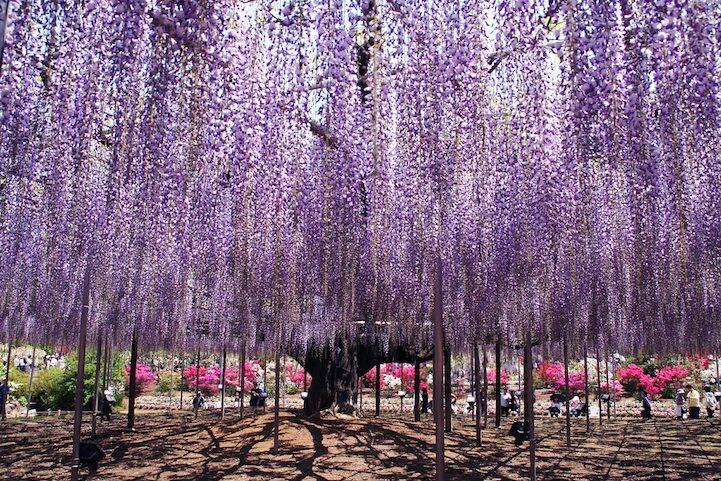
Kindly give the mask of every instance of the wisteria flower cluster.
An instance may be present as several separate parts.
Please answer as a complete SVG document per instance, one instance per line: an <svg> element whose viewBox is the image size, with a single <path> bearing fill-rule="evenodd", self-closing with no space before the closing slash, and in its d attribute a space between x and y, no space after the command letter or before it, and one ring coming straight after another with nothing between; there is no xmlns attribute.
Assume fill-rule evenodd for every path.
<svg viewBox="0 0 721 481"><path fill-rule="evenodd" d="M229 0L101 0L75 1L11 0L0 84L0 330L7 339L75 341L84 285L90 287L90 326L125 346L134 332L143 348L212 349L243 344L251 352L326 347L340 336L364 335L382 345L428 346L431 339L430 312L435 301L441 302L446 343L455 350L499 339L508 347L529 339L558 354L563 340L576 358L588 352L708 352L721 350L721 182L719 104L721 6L717 2L638 0L517 1L495 0L427 0L233 2ZM442 282L441 299L434 299L434 280Z"/></svg>

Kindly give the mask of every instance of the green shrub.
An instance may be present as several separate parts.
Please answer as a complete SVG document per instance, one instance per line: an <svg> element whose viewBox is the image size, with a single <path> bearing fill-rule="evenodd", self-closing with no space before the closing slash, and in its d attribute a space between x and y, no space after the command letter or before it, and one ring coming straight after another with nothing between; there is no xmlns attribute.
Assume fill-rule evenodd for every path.
<svg viewBox="0 0 721 481"><path fill-rule="evenodd" d="M66 369L52 368L42 371L36 371L36 378L33 382L33 399L39 410L53 409L70 410L74 408L77 367L77 355L70 355L66 360ZM83 404L85 408L90 408L95 380L95 358L94 353L86 356L84 379L84 387ZM111 381L115 384L122 383L123 379L122 368L122 359L114 356L111 368ZM120 393L118 401L122 400L122 393Z"/></svg>
<svg viewBox="0 0 721 481"><path fill-rule="evenodd" d="M170 392L172 387L172 391L176 392L180 391L181 386L188 390L183 384L180 373L174 371L171 375L171 371L165 370L158 375L157 387L156 389L158 393L166 394Z"/></svg>
<svg viewBox="0 0 721 481"><path fill-rule="evenodd" d="M71 390L67 386L68 376L65 370L57 368L51 368L40 372L33 386L33 398L37 403L37 408L42 410L49 409L70 409L74 402L74 383Z"/></svg>
<svg viewBox="0 0 721 481"><path fill-rule="evenodd" d="M10 397L14 399L21 400L21 398L26 398L28 393L27 391L29 383L29 372L23 372L16 368L12 367L9 372L9 383L11 388Z"/></svg>

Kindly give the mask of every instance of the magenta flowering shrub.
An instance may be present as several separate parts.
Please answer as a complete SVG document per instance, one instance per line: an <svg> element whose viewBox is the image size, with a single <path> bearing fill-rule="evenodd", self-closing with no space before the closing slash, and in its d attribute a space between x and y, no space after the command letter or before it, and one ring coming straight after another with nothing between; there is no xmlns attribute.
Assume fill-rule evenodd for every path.
<svg viewBox="0 0 721 481"><path fill-rule="evenodd" d="M143 363L137 362L135 374L136 376L136 395L148 390L152 384L156 381L156 377L151 368ZM125 367L125 377L126 385L129 385L130 371L130 366Z"/></svg>
<svg viewBox="0 0 721 481"><path fill-rule="evenodd" d="M691 373L691 369L685 366L677 365L679 366L666 366L659 370L656 375L655 382L656 386L661 392L662 396L668 398L673 397L675 390L676 389L682 386L685 380Z"/></svg>
<svg viewBox="0 0 721 481"><path fill-rule="evenodd" d="M645 373L641 367L633 363L625 367L619 368L618 372L619 380L625 391L630 394L636 393L640 388L644 388L650 395L654 396L660 393L661 391L657 386L653 377Z"/></svg>
<svg viewBox="0 0 721 481"><path fill-rule="evenodd" d="M641 367L635 364L629 364L627 367L619 369L619 379L626 392L631 394L643 387L650 395L655 396L661 394L665 397L671 397L675 388L681 387L684 381L691 373L690 368L681 365L673 366L666 366L658 370L655 377L645 373Z"/></svg>
<svg viewBox="0 0 721 481"><path fill-rule="evenodd" d="M197 373L199 389L204 393L210 395L217 395L219 391L218 387L221 383L222 367L218 365L203 366L197 371L195 365L190 365L183 370L183 382L187 389L194 390L196 385L196 375ZM259 372L259 360L250 360L245 362L244 384L246 393L250 391L253 387L253 383L258 380ZM226 387L238 390L240 387L240 367L228 365L226 368L225 379Z"/></svg>
<svg viewBox="0 0 721 481"><path fill-rule="evenodd" d="M302 366L297 363L293 362L286 362L284 367L285 371L285 375L286 383L290 383L298 388L302 388L304 383L304 374L305 372ZM312 378L309 374L307 377L307 384L309 389L312 379Z"/></svg>
<svg viewBox="0 0 721 481"><path fill-rule="evenodd" d="M488 369L486 375L489 384L493 384L496 380L496 374L495 369ZM504 385L508 384L510 377L509 373L503 369L501 371L501 384Z"/></svg>
<svg viewBox="0 0 721 481"><path fill-rule="evenodd" d="M259 360L251 360L245 362L244 378L245 392L249 392L252 388L254 383L258 377L258 371L257 367L259 364ZM226 370L226 385L239 391L241 374L239 366L228 366Z"/></svg>
<svg viewBox="0 0 721 481"><path fill-rule="evenodd" d="M565 376L565 370L562 363L553 363L545 361L539 365L537 372L538 377L544 386L557 389L562 389L566 387ZM585 375L583 371L569 371L569 389L575 393L579 393L585 390L586 386L585 379Z"/></svg>
<svg viewBox="0 0 721 481"><path fill-rule="evenodd" d="M617 380L612 379L609 383L605 382L601 382L600 387L601 393L606 394L610 394L617 398L624 393L624 389L621 383Z"/></svg>
<svg viewBox="0 0 721 481"><path fill-rule="evenodd" d="M554 387L558 384L558 380L564 378L564 366L560 363L555 363L544 361L538 366L536 376L546 387Z"/></svg>
<svg viewBox="0 0 721 481"><path fill-rule="evenodd" d="M385 363L380 365L380 386L381 390L398 390L413 391L414 387L414 366L410 364ZM365 387L375 387L375 367L363 375L362 380ZM420 367L420 389L429 387L427 382L428 372L428 368Z"/></svg>
<svg viewBox="0 0 721 481"><path fill-rule="evenodd" d="M572 392L577 393L584 391L586 387L585 378L584 372L580 371L569 372L569 388ZM560 388L565 388L565 376L561 375L560 377L556 379L556 386Z"/></svg>
<svg viewBox="0 0 721 481"><path fill-rule="evenodd" d="M183 379L185 384L189 390L194 390L196 387L196 381L200 390L204 393L210 395L216 395L218 392L218 386L220 382L221 368L216 365L205 367L207 366L200 366L198 370L195 365L187 366L183 371Z"/></svg>

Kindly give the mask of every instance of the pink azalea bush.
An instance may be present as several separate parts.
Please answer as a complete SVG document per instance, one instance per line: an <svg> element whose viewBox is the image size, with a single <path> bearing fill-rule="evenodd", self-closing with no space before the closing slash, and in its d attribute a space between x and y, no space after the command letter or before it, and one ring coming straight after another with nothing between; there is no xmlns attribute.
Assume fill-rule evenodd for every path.
<svg viewBox="0 0 721 481"><path fill-rule="evenodd" d="M612 379L609 383L601 382L600 386L602 394L612 394L616 399L624 392L624 388L620 382L616 380Z"/></svg>
<svg viewBox="0 0 721 481"><path fill-rule="evenodd" d="M620 381L627 393L634 393L643 387L651 396L656 396L662 393L667 397L673 394L673 389L681 386L686 378L692 373L688 367L680 365L672 366L665 366L658 371L655 377L645 373L641 367L635 364L629 364L627 367L619 369L619 375Z"/></svg>
<svg viewBox="0 0 721 481"><path fill-rule="evenodd" d="M700 369L708 369L711 363L711 361L707 355L698 355L693 358L692 359L695 364L699 365Z"/></svg>
<svg viewBox="0 0 721 481"><path fill-rule="evenodd" d="M245 391L248 392L252 389L254 383L257 379L257 375L258 369L255 367L259 365L259 360L250 360L245 362L245 370L244 377ZM240 382L241 374L238 366L228 366L226 370L226 385L231 386L237 390L240 390ZM202 382L201 387L202 389Z"/></svg>
<svg viewBox="0 0 721 481"><path fill-rule="evenodd" d="M560 363L555 363L544 361L537 367L537 378L547 387L555 387L560 379L564 379L564 366Z"/></svg>
<svg viewBox="0 0 721 481"><path fill-rule="evenodd" d="M584 391L586 387L585 376L584 372L580 371L576 371L572 372L569 372L569 388L572 392L577 393ZM555 383L558 388L565 388L566 385L565 380L565 374L561 374L560 378L557 378Z"/></svg>
<svg viewBox="0 0 721 481"><path fill-rule="evenodd" d="M562 363L552 363L544 360L538 367L537 373L538 379L542 382L544 386L557 389L565 389L566 384L565 379L565 370ZM584 391L586 386L585 379L585 373L582 371L569 371L569 388L572 392L577 393Z"/></svg>
<svg viewBox="0 0 721 481"><path fill-rule="evenodd" d="M489 384L495 383L496 378L495 369L488 369L486 375ZM506 370L501 370L501 384L504 385L508 384L510 377Z"/></svg>
<svg viewBox="0 0 721 481"><path fill-rule="evenodd" d="M626 392L630 394L636 393L641 388L643 388L652 396L658 395L661 391L657 386L653 377L645 373L641 367L633 363L625 367L619 368L618 373L620 382Z"/></svg>
<svg viewBox="0 0 721 481"><path fill-rule="evenodd" d="M151 367L142 363L138 362L136 366L135 377L136 375L136 394L142 393L149 388L151 384L155 382L156 377L151 368ZM130 373L130 366L125 367L125 379L126 385L129 385Z"/></svg>
<svg viewBox="0 0 721 481"><path fill-rule="evenodd" d="M204 394L215 395L218 393L218 385L220 381L221 370L219 366L215 365L211 366L200 366L198 370L195 365L190 365L183 370L183 377L185 384L189 390L196 390L196 381L199 388Z"/></svg>
<svg viewBox="0 0 721 481"><path fill-rule="evenodd" d="M678 365L676 366L667 366L658 371L655 380L656 385L663 393L664 397L672 397L675 389L682 386L685 379L691 374L691 370L685 366Z"/></svg>
<svg viewBox="0 0 721 481"><path fill-rule="evenodd" d="M414 366L410 364L385 363L380 365L380 387L382 391L387 389L398 390L413 391L414 387ZM363 375L362 382L365 387L375 387L375 367ZM421 380L420 388L428 388L428 384L426 380L428 375L427 369L421 366L420 373Z"/></svg>
<svg viewBox="0 0 721 481"><path fill-rule="evenodd" d="M183 370L183 381L188 390L194 390L196 385L196 374L198 374L198 381L199 389L204 393L210 395L217 395L219 391L218 387L221 381L222 367L218 365L206 366L200 366L199 374L195 365L190 365ZM261 370L259 360L249 360L245 362L244 385L245 391L248 392L253 388L253 383L257 381ZM232 366L228 365L226 369L225 380L228 387L238 389L240 388L240 370L238 366Z"/></svg>
<svg viewBox="0 0 721 481"><path fill-rule="evenodd" d="M293 362L286 362L284 367L285 373L286 384L289 384L301 389L303 388L304 380L304 374L305 372L302 366L297 363ZM307 375L307 384L309 389L312 380L311 375Z"/></svg>

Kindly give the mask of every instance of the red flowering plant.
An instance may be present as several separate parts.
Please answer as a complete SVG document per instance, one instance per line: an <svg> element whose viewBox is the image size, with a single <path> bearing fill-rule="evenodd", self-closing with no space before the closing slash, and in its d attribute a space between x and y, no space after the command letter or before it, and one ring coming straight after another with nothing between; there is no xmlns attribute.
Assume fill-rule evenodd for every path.
<svg viewBox="0 0 721 481"><path fill-rule="evenodd" d="M699 357L698 355L699 361L699 363L702 369L708 369L710 365L711 361L709 357L700 355Z"/></svg>
<svg viewBox="0 0 721 481"><path fill-rule="evenodd" d="M548 361L544 361L537 367L537 377L544 387L554 387L558 384L558 379L562 379L564 376L564 366L560 363L553 363Z"/></svg>
<svg viewBox="0 0 721 481"><path fill-rule="evenodd" d="M412 364L385 363L380 365L380 377L379 381L381 390L404 390L411 393L414 389L414 381L415 369ZM362 377L363 386L371 388L375 386L375 367L367 372ZM427 377L429 372L425 367L421 367L420 372L420 388L428 388Z"/></svg>
<svg viewBox="0 0 721 481"><path fill-rule="evenodd" d="M565 389L566 384L565 377L565 370L562 363L552 363L544 360L537 368L537 377L544 387L556 389ZM583 371L569 370L569 388L572 393L577 394L585 391L585 375Z"/></svg>
<svg viewBox="0 0 721 481"><path fill-rule="evenodd" d="M495 383L496 378L495 369L491 370L487 370L487 375L488 383L491 384ZM503 385L507 385L509 381L510 377L507 371L505 370L501 370L501 384Z"/></svg>
<svg viewBox="0 0 721 481"><path fill-rule="evenodd" d="M691 373L691 371L688 367L680 365L674 366L665 366L658 371L654 382L664 398L673 398L676 390L683 385L684 381Z"/></svg>
<svg viewBox="0 0 721 481"><path fill-rule="evenodd" d="M640 366L636 364L629 364L627 367L619 369L619 378L626 392L633 394L643 387L652 396L660 395L665 398L673 398L676 389L682 386L686 378L692 374L691 368L683 364L673 365L669 365L659 368L654 365L652 366L655 371L655 376L650 374Z"/></svg>
<svg viewBox="0 0 721 481"><path fill-rule="evenodd" d="M255 382L258 376L256 367L259 363L258 360L245 361L244 377L245 391L247 393L253 388L253 382ZM240 382L241 374L238 366L228 366L226 370L226 384L231 390L231 394L240 389ZM201 368L201 377L202 375L202 366ZM203 386L201 381L201 390Z"/></svg>
<svg viewBox="0 0 721 481"><path fill-rule="evenodd" d="M135 374L136 378L136 396L145 391L156 381L156 377L150 366L139 362L136 366ZM125 381L127 386L129 386L130 370L131 372L130 366L125 367Z"/></svg>
<svg viewBox="0 0 721 481"><path fill-rule="evenodd" d="M624 388L620 382L614 379L612 379L609 384L604 381L600 385L600 389L602 394L611 394L617 399L624 392Z"/></svg>
<svg viewBox="0 0 721 481"><path fill-rule="evenodd" d="M221 371L220 367L216 365L208 366L200 366L198 370L195 365L187 366L183 371L183 377L185 384L189 390L195 390L197 380L197 385L204 394L213 395L218 394L218 386L220 382L220 377Z"/></svg>
<svg viewBox="0 0 721 481"><path fill-rule="evenodd" d="M285 381L287 393L294 394L303 389L305 374L303 367L298 363L290 361L285 363L284 367L285 373ZM309 389L312 380L311 376L307 375L307 385Z"/></svg>
<svg viewBox="0 0 721 481"><path fill-rule="evenodd" d="M658 395L661 391L658 387L653 377L645 373L639 365L631 363L626 367L619 368L618 373L620 382L626 392L630 394L635 394L641 388L643 388L652 396Z"/></svg>
<svg viewBox="0 0 721 481"><path fill-rule="evenodd" d="M585 391L586 386L584 373L580 371L569 372L569 388L572 393L577 394ZM563 373L558 377L555 382L555 386L559 389L565 389L566 384L565 381L565 374Z"/></svg>

